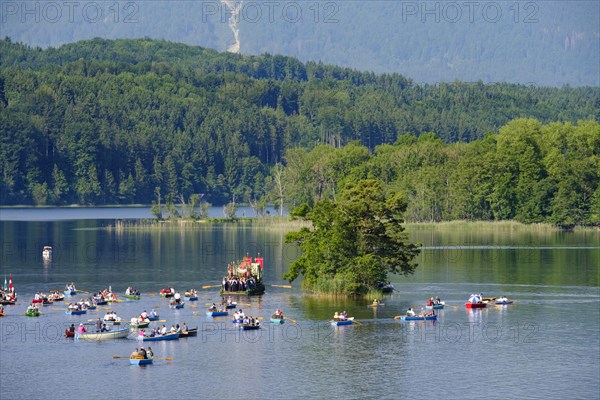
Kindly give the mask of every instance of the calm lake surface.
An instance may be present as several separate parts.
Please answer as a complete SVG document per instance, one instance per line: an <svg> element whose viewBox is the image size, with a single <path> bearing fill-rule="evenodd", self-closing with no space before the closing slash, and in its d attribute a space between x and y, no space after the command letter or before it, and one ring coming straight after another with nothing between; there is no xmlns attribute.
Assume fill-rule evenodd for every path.
<svg viewBox="0 0 600 400"><path fill-rule="evenodd" d="M122 214L106 214L106 209L85 209L81 219L66 218L61 209L39 214L39 210L25 210L25 217L9 217L0 209L0 279L11 274L19 297L18 305L5 307L7 316L0 319L0 399L128 398L138 399L163 397L223 399L346 398L532 399L599 398L600 389L600 234L596 232L565 233L410 226L412 240L424 244L416 274L410 277L392 277L397 292L384 298L385 306L372 310L365 300L318 299L302 294L296 281L291 289L270 286L286 284L281 277L298 254L297 248L283 243L284 231L277 227L238 227L226 224L162 229L108 230ZM147 367L130 366L127 359L114 359L114 355L127 356L140 344L130 338L104 342L79 342L61 337L66 326L104 316L105 308L80 316L65 316L63 303L43 307L41 317L31 319L22 315L35 292L62 289L67 282L75 282L79 290L96 291L109 286L121 295L130 284L142 291L141 301L128 300L109 306L125 319L155 307L167 325L185 323L202 331L195 337L175 341L150 343L157 357L173 357L173 361L159 360ZM237 299L246 314L266 318L260 331L239 332L227 318L215 319L205 316L206 304L219 300L218 288L201 289L201 285L218 285L228 262L259 253L264 256L267 292L263 297ZM402 322L393 318L413 306L419 311L428 297L438 295L448 303L436 322ZM200 299L174 311L156 294L165 286L199 289ZM472 292L481 292L486 296L507 295L515 304L470 311L463 304ZM333 327L327 323L335 311L344 310L357 319L361 325ZM294 322L272 327L267 321L274 309L281 308ZM44 263L40 250L46 244L54 246L53 260Z"/></svg>

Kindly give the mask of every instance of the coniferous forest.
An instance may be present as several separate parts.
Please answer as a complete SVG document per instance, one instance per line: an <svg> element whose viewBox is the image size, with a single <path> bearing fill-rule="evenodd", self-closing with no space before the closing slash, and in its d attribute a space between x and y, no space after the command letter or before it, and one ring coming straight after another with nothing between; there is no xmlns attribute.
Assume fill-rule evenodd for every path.
<svg viewBox="0 0 600 400"><path fill-rule="evenodd" d="M347 184L362 179L379 179L387 189L402 193L407 203L407 221L439 221L456 219L548 222L563 226L600 224L600 91L598 87L554 88L506 84L460 83L420 85L398 74L376 74L272 55L246 56L155 40L90 40L47 49L33 48L4 39L0 43L0 205L122 204L189 201L192 197L217 205L235 202L282 205L288 209L337 196Z"/></svg>

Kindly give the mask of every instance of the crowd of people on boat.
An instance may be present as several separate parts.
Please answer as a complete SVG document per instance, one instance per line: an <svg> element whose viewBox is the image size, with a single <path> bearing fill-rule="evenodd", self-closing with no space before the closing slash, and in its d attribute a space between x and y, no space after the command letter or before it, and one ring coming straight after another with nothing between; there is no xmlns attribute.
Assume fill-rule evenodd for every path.
<svg viewBox="0 0 600 400"><path fill-rule="evenodd" d="M198 293L197 290L193 289L188 289L184 294L184 296L189 298L190 297L198 297Z"/></svg>
<svg viewBox="0 0 600 400"><path fill-rule="evenodd" d="M118 316L115 311L109 310L102 319L106 322L119 322L122 320L121 317Z"/></svg>
<svg viewBox="0 0 600 400"><path fill-rule="evenodd" d="M161 328L155 327L147 331L145 329L141 329L137 332L139 337L158 337L176 333L184 333L184 334L188 332L188 327L184 321L181 327L179 324L174 325L173 324L169 330L164 323Z"/></svg>
<svg viewBox="0 0 600 400"><path fill-rule="evenodd" d="M38 314L39 312L39 310L37 306L33 303L31 303L28 307L27 309L27 313L30 314Z"/></svg>
<svg viewBox="0 0 600 400"><path fill-rule="evenodd" d="M411 317L419 316L422 317L431 316L435 315L435 311L433 308L428 310L421 308L420 313L417 315L413 309L412 307L409 307L406 312L406 316Z"/></svg>
<svg viewBox="0 0 600 400"><path fill-rule="evenodd" d="M217 304L215 303L211 303L213 304L209 307L208 311L217 312L225 312L226 310L225 308L217 306Z"/></svg>
<svg viewBox="0 0 600 400"><path fill-rule="evenodd" d="M88 306L86 305L84 301L79 301L77 302L71 303L67 305L67 310L70 311L83 311L87 310Z"/></svg>
<svg viewBox="0 0 600 400"><path fill-rule="evenodd" d="M129 358L136 359L151 359L155 356L151 347L148 347L148 351L147 349L146 351L142 345L138 351L137 347L132 353Z"/></svg>
<svg viewBox="0 0 600 400"><path fill-rule="evenodd" d="M13 291L0 289L0 299L4 301L11 302L16 302L17 298L16 293Z"/></svg>
<svg viewBox="0 0 600 400"><path fill-rule="evenodd" d="M246 316L241 308L238 311L234 312L233 317L233 321L236 323L240 323L244 325L253 326L259 326L260 322L258 318L253 316Z"/></svg>
<svg viewBox="0 0 600 400"><path fill-rule="evenodd" d="M222 289L227 292L232 292L245 291L253 288L257 285L257 281L255 277L251 275L244 277L240 277L236 275L232 277L224 277L222 283Z"/></svg>
<svg viewBox="0 0 600 400"><path fill-rule="evenodd" d="M128 287L126 290L125 294L129 296L138 296L140 295L140 291L131 287Z"/></svg>
<svg viewBox="0 0 600 400"><path fill-rule="evenodd" d="M333 320L336 321L346 321L348 318L346 311L339 313L337 311L334 313Z"/></svg>
<svg viewBox="0 0 600 400"><path fill-rule="evenodd" d="M426 305L430 307L435 305L439 305L443 304L439 296L436 296L435 300L434 297L430 297L428 300Z"/></svg>

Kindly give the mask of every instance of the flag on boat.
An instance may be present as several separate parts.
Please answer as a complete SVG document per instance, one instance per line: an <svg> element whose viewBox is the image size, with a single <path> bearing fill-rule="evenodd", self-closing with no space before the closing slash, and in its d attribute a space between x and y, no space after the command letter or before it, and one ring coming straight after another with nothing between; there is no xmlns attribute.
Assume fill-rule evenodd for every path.
<svg viewBox="0 0 600 400"><path fill-rule="evenodd" d="M4 287L4 291L7 291L8 290L7 281L6 275L5 274Z"/></svg>
<svg viewBox="0 0 600 400"><path fill-rule="evenodd" d="M10 292L14 292L14 288L12 282L12 274L10 274L9 279L9 290Z"/></svg>
<svg viewBox="0 0 600 400"><path fill-rule="evenodd" d="M262 272L263 268L263 258L261 257L255 257L255 262L259 264L260 265L260 269Z"/></svg>

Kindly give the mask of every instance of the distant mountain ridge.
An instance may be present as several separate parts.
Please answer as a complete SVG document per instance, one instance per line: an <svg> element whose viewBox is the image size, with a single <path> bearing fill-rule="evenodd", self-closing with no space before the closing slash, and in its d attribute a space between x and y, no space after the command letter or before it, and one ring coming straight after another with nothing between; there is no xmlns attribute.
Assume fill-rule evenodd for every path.
<svg viewBox="0 0 600 400"><path fill-rule="evenodd" d="M482 2L396 1L227 1L207 0L186 2L166 1L94 2L43 2L27 0L22 2L3 2L0 10L3 36L35 46L56 46L93 37L116 38L155 38L201 46L223 51L239 47L242 54L278 54L294 56L303 61L313 60L373 72L399 73L417 82L506 82L540 86L600 86L600 7L597 1L494 1ZM238 32L238 43L235 39L234 30Z"/></svg>

